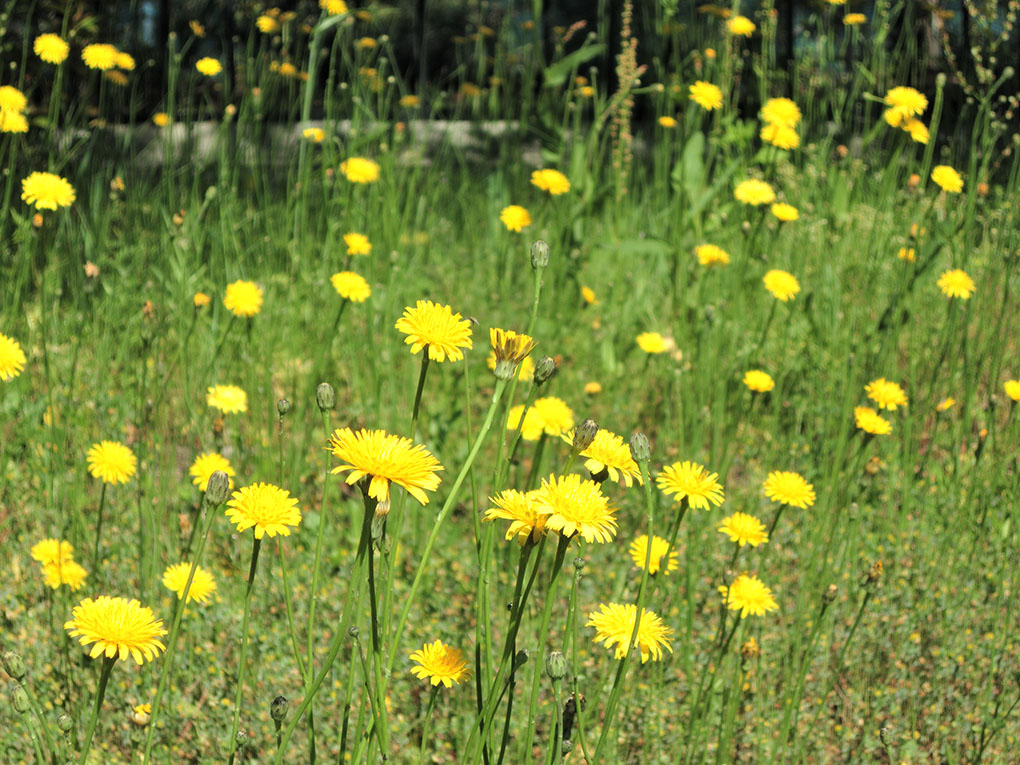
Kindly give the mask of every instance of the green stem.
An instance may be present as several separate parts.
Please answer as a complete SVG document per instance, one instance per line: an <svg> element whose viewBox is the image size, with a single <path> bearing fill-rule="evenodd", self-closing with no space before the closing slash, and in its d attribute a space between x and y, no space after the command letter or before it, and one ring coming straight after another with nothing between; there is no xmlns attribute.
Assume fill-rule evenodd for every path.
<svg viewBox="0 0 1020 765"><path fill-rule="evenodd" d="M102 485L100 501L98 511L97 520L96 535L94 547L93 567L96 572L99 572L100 560L101 537L103 522L103 517L107 488L108 484L104 481Z"/></svg>
<svg viewBox="0 0 1020 765"><path fill-rule="evenodd" d="M423 765L426 761L426 756L429 728L439 688L434 685L431 690L428 705L423 724L422 734L419 758L419 765Z"/></svg>
<svg viewBox="0 0 1020 765"><path fill-rule="evenodd" d="M373 669L375 678L374 703L378 710L376 718L376 733L383 761L388 759L389 748L388 743L388 727L384 700L385 688L383 666L384 662L382 646L380 637L379 618L377 610L377 593L373 550L368 551L368 580L370 604Z"/></svg>
<svg viewBox="0 0 1020 765"><path fill-rule="evenodd" d="M235 707L230 737L228 744L230 752L230 763L233 764L236 754L236 736L238 731L246 670L246 663L248 639L248 629L250 616L252 595L259 554L262 540L256 536L253 540L253 546L247 584L242 625L242 640L236 693L235 698Z"/></svg>
<svg viewBox="0 0 1020 765"><path fill-rule="evenodd" d="M113 667L117 660L116 656L112 657L104 656L93 713L86 734L85 742L79 760L79 765L85 765L91 747L91 743L94 735L110 675Z"/></svg>

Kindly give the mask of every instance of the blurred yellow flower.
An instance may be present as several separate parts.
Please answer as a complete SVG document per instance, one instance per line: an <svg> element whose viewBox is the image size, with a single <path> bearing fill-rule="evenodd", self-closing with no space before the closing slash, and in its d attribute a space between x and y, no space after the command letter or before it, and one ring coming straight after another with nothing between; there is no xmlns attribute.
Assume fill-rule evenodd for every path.
<svg viewBox="0 0 1020 765"><path fill-rule="evenodd" d="M765 142L778 148L785 150L789 150L797 148L801 142L798 134L794 128L785 125L769 123L763 126L760 132L760 138Z"/></svg>
<svg viewBox="0 0 1020 765"><path fill-rule="evenodd" d="M205 603L216 589L216 583L210 572L200 566L197 566L187 596L187 602ZM175 594L179 600L183 597L190 573L191 563L186 561L166 567L162 576L162 585Z"/></svg>
<svg viewBox="0 0 1020 765"><path fill-rule="evenodd" d="M263 292L257 284L251 281L239 280L227 285L224 295L224 306L236 316L243 318L252 317L259 313L263 302Z"/></svg>
<svg viewBox="0 0 1020 765"><path fill-rule="evenodd" d="M68 207L75 201L76 195L73 186L65 179L60 176L46 172L34 172L22 180L22 190L21 199L30 205L34 205L37 210L49 210L54 211L61 207Z"/></svg>
<svg viewBox="0 0 1020 765"><path fill-rule="evenodd" d="M533 172L531 176L531 183L543 191L547 191L551 195L560 195L564 194L570 190L570 182L563 174L556 170L552 169L540 169Z"/></svg>
<svg viewBox="0 0 1020 765"><path fill-rule="evenodd" d="M749 18L739 15L728 20L726 24L727 30L731 35L749 37L756 31L756 26Z"/></svg>
<svg viewBox="0 0 1020 765"><path fill-rule="evenodd" d="M709 111L721 108L723 104L722 92L717 86L711 83L703 81L697 81L689 86L689 98L702 108Z"/></svg>
<svg viewBox="0 0 1020 765"><path fill-rule="evenodd" d="M319 5L321 9L325 10L328 15L341 15L348 12L348 8L347 3L342 0L319 0Z"/></svg>
<svg viewBox="0 0 1020 765"><path fill-rule="evenodd" d="M674 346L673 341L657 332L651 331L640 333L636 338L636 342L640 349L645 352L651 354L659 354L671 350Z"/></svg>
<svg viewBox="0 0 1020 765"><path fill-rule="evenodd" d="M763 278L763 282L767 290L777 299L783 302L791 300L796 294L800 292L801 288L795 276L784 270L774 269L767 272Z"/></svg>
<svg viewBox="0 0 1020 765"><path fill-rule="evenodd" d="M367 236L357 232L351 232L343 235L344 242L347 246L347 254L352 255L366 255L371 254L372 246Z"/></svg>
<svg viewBox="0 0 1020 765"><path fill-rule="evenodd" d="M773 216L783 222L792 222L799 219L799 212L797 208L792 205L785 203L773 203L770 209Z"/></svg>
<svg viewBox="0 0 1020 765"><path fill-rule="evenodd" d="M811 484L807 483L804 478L795 472L783 471L771 471L763 485L766 496L772 501L787 505L805 509L813 505L816 499L816 495Z"/></svg>
<svg viewBox="0 0 1020 765"><path fill-rule="evenodd" d="M278 20L271 16L264 14L256 18L256 26L258 30L264 34L274 34L280 31L282 27Z"/></svg>
<svg viewBox="0 0 1020 765"><path fill-rule="evenodd" d="M88 574L82 566L73 560L59 560L45 564L42 571L45 585L56 591L62 585L67 585L73 592L81 589Z"/></svg>
<svg viewBox="0 0 1020 765"><path fill-rule="evenodd" d="M725 265L730 262L730 256L724 249L712 244L703 244L695 247L695 254L701 266Z"/></svg>
<svg viewBox="0 0 1020 765"><path fill-rule="evenodd" d="M907 406L908 398L900 385L884 378L879 378L866 384L865 391L868 397L877 404L879 408L893 411L900 406Z"/></svg>
<svg viewBox="0 0 1020 765"><path fill-rule="evenodd" d="M246 392L238 386L230 385L217 385L208 388L206 397L207 405L220 411L225 414L244 413L248 411L248 405Z"/></svg>
<svg viewBox="0 0 1020 765"><path fill-rule="evenodd" d="M196 62L195 69L201 74L210 77L218 75L222 70L222 65L217 59L209 57L203 57Z"/></svg>
<svg viewBox="0 0 1020 765"><path fill-rule="evenodd" d="M91 44L84 47L82 51L82 60L88 68L101 71L107 71L117 67L118 50L112 45L108 44Z"/></svg>
<svg viewBox="0 0 1020 765"><path fill-rule="evenodd" d="M741 203L753 206L760 206L766 204L770 204L775 201L776 196L774 191L768 183L757 179L748 179L741 182L735 187L734 194L735 199Z"/></svg>
<svg viewBox="0 0 1020 765"><path fill-rule="evenodd" d="M24 368L27 359L19 343L12 338L0 333L0 381L6 382L20 375Z"/></svg>
<svg viewBox="0 0 1020 765"><path fill-rule="evenodd" d="M880 415L873 409L869 407L858 406L854 408L855 426L866 433L873 435L889 435L892 431L892 427L891 423Z"/></svg>
<svg viewBox="0 0 1020 765"><path fill-rule="evenodd" d="M727 609L740 611L740 619L745 618L749 615L760 616L779 608L770 589L757 577L741 573L727 589L726 598Z"/></svg>
<svg viewBox="0 0 1020 765"><path fill-rule="evenodd" d="M367 281L359 274L347 271L332 274L331 281L334 288L341 297L356 303L365 302L371 295L371 288Z"/></svg>
<svg viewBox="0 0 1020 765"><path fill-rule="evenodd" d="M934 168L931 174L931 179L946 192L953 193L960 193L963 188L963 180L957 171L951 167L946 165L939 165Z"/></svg>
<svg viewBox="0 0 1020 765"><path fill-rule="evenodd" d="M1007 396L1014 401L1020 402L1020 380L1007 380L1004 384L1004 390Z"/></svg>
<svg viewBox="0 0 1020 765"><path fill-rule="evenodd" d="M568 405L557 397L543 397L535 401L524 416L524 421L521 427L521 437L527 441L536 441L544 434L554 437L559 437L574 426L574 414ZM508 414L507 429L515 432L521 422L524 404L512 407Z"/></svg>
<svg viewBox="0 0 1020 765"><path fill-rule="evenodd" d="M752 392L769 392L774 388L775 384L773 378L765 372L760 370L749 370L744 374L743 382Z"/></svg>
<svg viewBox="0 0 1020 765"><path fill-rule="evenodd" d="M642 534L634 539L629 548L629 553L636 568L641 569L647 566L650 575L655 575L661 571L665 576L679 568L679 553L674 547L671 551L668 540L653 534L651 554L649 556L648 545L648 534ZM668 551L669 555L667 559L663 561Z"/></svg>
<svg viewBox="0 0 1020 765"><path fill-rule="evenodd" d="M228 459L215 452L208 452L198 455L190 467L188 472L192 477L192 482L202 493L207 490L209 480L214 472L221 471L228 475L228 488L233 489L234 485L233 479L237 474Z"/></svg>
<svg viewBox="0 0 1020 765"><path fill-rule="evenodd" d="M790 128L794 128L800 123L802 116L799 107L788 97L770 98L763 106L760 113L761 119L768 124Z"/></svg>
<svg viewBox="0 0 1020 765"><path fill-rule="evenodd" d="M909 262L914 262L916 258L916 252L915 248L901 247L896 256L901 260Z"/></svg>
<svg viewBox="0 0 1020 765"><path fill-rule="evenodd" d="M63 63L66 59L69 53L69 44L56 34L47 33L36 37L33 45L33 49L36 55L44 62L56 65Z"/></svg>
<svg viewBox="0 0 1020 765"><path fill-rule="evenodd" d="M752 515L740 512L736 512L723 520L717 530L728 536L730 541L741 547L748 545L754 547L768 542L769 538L764 525L761 520Z"/></svg>
<svg viewBox="0 0 1020 765"><path fill-rule="evenodd" d="M861 13L849 13L844 16L843 23L847 26L854 26L863 24L867 22L867 17Z"/></svg>
<svg viewBox="0 0 1020 765"><path fill-rule="evenodd" d="M886 122L893 127L899 127L906 119L920 115L924 112L928 104L927 98L914 88L898 86L889 90L884 98L885 104L889 107L883 115Z"/></svg>
<svg viewBox="0 0 1020 765"><path fill-rule="evenodd" d="M352 157L341 163L340 167L341 171L348 180L355 183L365 184L374 182L378 179L380 171L379 165L370 159L358 157Z"/></svg>
<svg viewBox="0 0 1020 765"><path fill-rule="evenodd" d="M957 298L965 300L969 299L976 289L976 285L972 279L967 273L960 269L952 269L942 273L937 283L944 295L950 298Z"/></svg>
<svg viewBox="0 0 1020 765"><path fill-rule="evenodd" d="M658 124L662 127L667 129L671 129L676 127L678 123L676 119L672 117L668 116L662 116L658 118Z"/></svg>
<svg viewBox="0 0 1020 765"><path fill-rule="evenodd" d="M158 112L152 115L152 119L153 123L158 127L164 127L169 124L170 118L168 114L164 112Z"/></svg>
<svg viewBox="0 0 1020 765"><path fill-rule="evenodd" d="M316 127L312 127L308 128L305 128L302 132L303 137L316 143L322 143L325 137L325 133L324 129Z"/></svg>
<svg viewBox="0 0 1020 765"><path fill-rule="evenodd" d="M506 227L509 231L520 232L526 227L532 225L532 219L527 209L518 205L511 205L502 209L500 216L500 220Z"/></svg>

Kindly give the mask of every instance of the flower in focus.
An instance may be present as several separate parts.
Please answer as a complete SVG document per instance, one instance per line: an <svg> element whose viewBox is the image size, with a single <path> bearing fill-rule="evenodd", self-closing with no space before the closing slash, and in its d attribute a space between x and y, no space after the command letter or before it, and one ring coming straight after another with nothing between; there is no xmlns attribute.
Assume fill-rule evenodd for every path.
<svg viewBox="0 0 1020 765"><path fill-rule="evenodd" d="M647 566L649 574L654 575L661 570L663 574L667 575L679 567L679 555L675 548L670 550L668 540L653 534L651 556L648 552L648 537L645 533L632 540L629 551L634 564L639 570ZM669 551L668 558L663 566L663 559Z"/></svg>
<svg viewBox="0 0 1020 765"><path fill-rule="evenodd" d="M256 26L261 33L266 34L274 34L280 31L281 25L277 19L267 14L261 14L256 20Z"/></svg>
<svg viewBox="0 0 1020 765"><path fill-rule="evenodd" d="M937 284L945 296L950 298L969 299L976 289L975 283L967 273L959 269L952 269L944 272L940 277Z"/></svg>
<svg viewBox="0 0 1020 765"><path fill-rule="evenodd" d="M849 13L844 16L843 23L847 26L854 26L866 23L867 17L861 13Z"/></svg>
<svg viewBox="0 0 1020 765"><path fill-rule="evenodd" d="M515 370L531 352L535 345L534 341L530 336L510 330L505 330L497 328L490 328L490 343L493 350L491 356L491 367L495 372L497 377L504 380L512 379Z"/></svg>
<svg viewBox="0 0 1020 765"><path fill-rule="evenodd" d="M604 471L608 474L609 479L627 487L632 486L635 478L639 484L643 483L639 467L634 460L629 447L622 437L605 429L599 428L589 446L578 454L586 459L585 466L592 476L597 476ZM564 433L560 438L573 444L573 431Z"/></svg>
<svg viewBox="0 0 1020 765"><path fill-rule="evenodd" d="M578 534L588 542L610 542L616 534L617 524L614 513L598 484L589 479L582 480L576 473L558 477L554 475L542 480L540 488L533 493L533 501L537 513L547 516L545 520L546 529L556 531L568 538Z"/></svg>
<svg viewBox="0 0 1020 765"><path fill-rule="evenodd" d="M726 598L727 609L740 611L740 619L745 618L749 615L760 616L779 608L770 589L757 577L741 573L727 589Z"/></svg>
<svg viewBox="0 0 1020 765"><path fill-rule="evenodd" d="M754 33L756 26L751 20L746 17L741 15L737 15L727 21L726 26L728 31L731 35L749 37Z"/></svg>
<svg viewBox="0 0 1020 765"><path fill-rule="evenodd" d="M537 513L534 503L535 490L527 493L512 489L505 490L495 497L489 499L494 506L485 511L484 521L493 521L498 519L511 521L505 536L506 541L514 539L522 546L529 541L536 543L545 532L546 515Z"/></svg>
<svg viewBox="0 0 1020 765"><path fill-rule="evenodd" d="M216 584L210 572L197 565L187 596L187 602L205 603L216 589ZM184 594L192 564L186 561L166 567L162 577L162 584L169 590L177 595L179 601Z"/></svg>
<svg viewBox="0 0 1020 765"><path fill-rule="evenodd" d="M136 472L137 464L137 458L129 448L120 442L108 441L101 441L90 448L87 454L88 471L94 477L108 484L127 483Z"/></svg>
<svg viewBox="0 0 1020 765"><path fill-rule="evenodd" d="M775 201L775 192L769 184L763 181L756 179L748 179L741 182L735 187L734 194L735 199L740 202L752 206L760 206L766 204L770 204Z"/></svg>
<svg viewBox="0 0 1020 765"><path fill-rule="evenodd" d="M418 300L414 308L405 307L403 315L395 324L396 329L406 335L405 344L410 345L412 354L416 354L427 346L429 360L443 362L447 360L456 361L463 359L463 348L473 348L471 334L470 321L463 319L460 313L454 313L450 306L442 305L425 300Z"/></svg>
<svg viewBox="0 0 1020 765"><path fill-rule="evenodd" d="M248 404L246 392L238 386L230 385L216 385L207 389L206 405L220 410L223 414L244 413L248 411Z"/></svg>
<svg viewBox="0 0 1020 765"><path fill-rule="evenodd" d="M615 644L614 659L622 659L627 655L637 619L637 607L632 604L604 603L599 605L598 610L589 613L586 626L596 627L594 642L601 643L607 648L612 648ZM653 611L642 609L634 644L640 649L642 663L652 660L660 660L663 655L663 647L672 652L671 644L672 632Z"/></svg>
<svg viewBox="0 0 1020 765"><path fill-rule="evenodd" d="M547 192L551 195L561 195L567 193L570 189L570 182L563 174L556 170L552 169L540 169L533 172L531 176L531 183L540 189Z"/></svg>
<svg viewBox="0 0 1020 765"><path fill-rule="evenodd" d="M801 111L793 100L786 98L773 98L768 100L762 108L760 114L761 119L767 124L781 126L793 129L800 123L802 116Z"/></svg>
<svg viewBox="0 0 1020 765"><path fill-rule="evenodd" d="M255 539L261 539L266 535L273 537L277 535L289 536L291 527L297 527L302 519L297 498L291 497L288 491L271 484L259 482L233 492L232 497L228 502L225 514L240 532L254 527Z"/></svg>
<svg viewBox="0 0 1020 765"><path fill-rule="evenodd" d="M105 71L111 70L117 66L118 51L113 45L107 44L91 44L84 47L82 51L82 59L87 67L94 70Z"/></svg>
<svg viewBox="0 0 1020 765"><path fill-rule="evenodd" d="M934 182L945 191L951 193L960 193L963 188L963 180L957 171L951 167L946 165L938 165L932 170L931 177Z"/></svg>
<svg viewBox="0 0 1020 765"><path fill-rule="evenodd" d="M766 273L762 280L766 289L777 299L783 302L786 302L793 298L801 289L797 279L791 274L783 270L773 269Z"/></svg>
<svg viewBox="0 0 1020 765"><path fill-rule="evenodd" d="M1007 380L1004 384L1004 390L1007 396L1014 401L1020 402L1020 380Z"/></svg>
<svg viewBox="0 0 1020 765"><path fill-rule="evenodd" d="M797 148L800 144L800 140L799 136L794 128L779 124L767 124L760 130L760 138L765 142L784 150L789 150Z"/></svg>
<svg viewBox="0 0 1020 765"><path fill-rule="evenodd" d="M672 349L674 345L672 340L664 337L659 332L645 332L640 334L636 337L636 341L640 349L645 352L651 354L658 354L663 353Z"/></svg>
<svg viewBox="0 0 1020 765"><path fill-rule="evenodd" d="M873 409L869 407L858 406L854 408L854 415L856 427L871 435L887 435L892 432L892 427L891 423L880 415Z"/></svg>
<svg viewBox="0 0 1020 765"><path fill-rule="evenodd" d="M530 214L524 207L517 205L511 205L504 208L500 214L500 220L506 227L509 231L520 232L526 227L532 225L532 220Z"/></svg>
<svg viewBox="0 0 1020 765"><path fill-rule="evenodd" d="M345 480L348 485L353 485L366 476L371 476L367 494L381 503L389 503L389 483L393 482L402 487L422 505L428 504L429 498L425 491L434 492L438 487L441 479L436 473L444 469L435 457L422 445L415 445L410 439L389 434L382 430L370 430L362 429L356 432L349 427L335 430L329 443L332 453L342 464L332 469L333 474L349 473Z"/></svg>
<svg viewBox="0 0 1020 765"><path fill-rule="evenodd" d="M261 308L263 300L263 291L255 282L239 280L228 285L224 294L224 306L236 316L243 318L257 315Z"/></svg>
<svg viewBox="0 0 1020 765"><path fill-rule="evenodd" d="M101 596L95 599L86 598L73 608L71 620L65 622L64 627L71 637L77 637L81 645L85 646L94 643L89 655L92 659L103 655L110 659L126 660L130 656L139 665L156 658L166 648L158 639L167 633L161 620L156 619L151 609L143 606L136 600L130 600L120 597Z"/></svg>
<svg viewBox="0 0 1020 765"><path fill-rule="evenodd" d="M366 184L375 182L378 178L380 173L380 166L375 162L366 158L356 157L352 157L341 163L340 167L341 171L348 180L354 183Z"/></svg>
<svg viewBox="0 0 1020 765"><path fill-rule="evenodd" d="M773 203L770 209L773 216L783 222L792 222L798 220L799 216L799 212L797 208L792 205L785 203Z"/></svg>
<svg viewBox="0 0 1020 765"><path fill-rule="evenodd" d="M218 453L208 452L199 455L189 468L189 473L192 477L192 483L202 492L207 491L209 479L215 471L222 471L228 475L228 487L233 490L236 473L229 460Z"/></svg>
<svg viewBox="0 0 1020 765"><path fill-rule="evenodd" d="M544 397L535 400L524 416L524 422L521 426L521 417L524 410L524 404L515 406L509 411L507 421L507 429L513 431L521 427L521 437L527 441L536 441L544 434L555 437L560 436L571 429L574 424L574 416L572 410L560 399L556 397Z"/></svg>
<svg viewBox="0 0 1020 765"><path fill-rule="evenodd" d="M759 370L748 370L743 377L743 382L752 392L769 392L774 388L775 384L773 378L766 372Z"/></svg>
<svg viewBox="0 0 1020 765"><path fill-rule="evenodd" d="M768 535L764 525L757 517L745 513L737 512L723 520L717 530L728 536L730 541L741 547L748 545L755 547L768 541Z"/></svg>
<svg viewBox="0 0 1020 765"><path fill-rule="evenodd" d="M366 255L371 254L372 246L367 236L363 234L355 232L351 232L343 235L344 242L347 246L347 254L352 255Z"/></svg>
<svg viewBox="0 0 1020 765"><path fill-rule="evenodd" d="M907 406L908 398L900 385L881 377L865 385L865 391L869 398L875 402L880 409L894 410L899 406Z"/></svg>
<svg viewBox="0 0 1020 765"><path fill-rule="evenodd" d="M0 381L6 382L20 375L24 368L26 361L26 357L19 343L12 338L0 333Z"/></svg>
<svg viewBox="0 0 1020 765"><path fill-rule="evenodd" d="M718 481L718 474L709 472L704 466L690 461L682 461L665 467L657 477L656 484L662 492L680 502L686 498L688 505L695 509L710 509L710 504L721 505L724 500L724 488Z"/></svg>
<svg viewBox="0 0 1020 765"><path fill-rule="evenodd" d="M321 9L325 10L328 15L340 15L348 13L348 6L344 0L319 0L319 5Z"/></svg>
<svg viewBox="0 0 1020 765"><path fill-rule="evenodd" d="M59 540L51 538L47 538L33 545L30 551L31 557L40 563L44 566L48 564L73 560L73 546L67 540Z"/></svg>
<svg viewBox="0 0 1020 765"><path fill-rule="evenodd" d="M764 492L771 501L778 502L785 505L806 509L814 504L816 497L813 486L797 473L785 471L771 471L763 485Z"/></svg>
<svg viewBox="0 0 1020 765"><path fill-rule="evenodd" d="M695 254L701 266L725 265L730 262L730 255L722 248L712 244L703 244L695 247Z"/></svg>
<svg viewBox="0 0 1020 765"><path fill-rule="evenodd" d="M723 101L721 90L714 84L703 81L697 81L689 87L689 98L702 108L709 111L721 108Z"/></svg>
<svg viewBox="0 0 1020 765"><path fill-rule="evenodd" d="M334 273L331 278L332 285L340 296L353 302L365 302L371 295L371 287L363 277L356 273L348 271Z"/></svg>
<svg viewBox="0 0 1020 765"><path fill-rule="evenodd" d="M898 86L889 90L883 99L888 108L883 117L891 127L898 127L908 118L918 116L924 112L928 104L927 98L914 88Z"/></svg>
<svg viewBox="0 0 1020 765"><path fill-rule="evenodd" d="M75 190L69 182L60 176L46 172L34 172L22 180L22 200L30 205L34 205L37 210L56 210L60 207L68 207L76 200Z"/></svg>
<svg viewBox="0 0 1020 765"><path fill-rule="evenodd" d="M196 62L195 69L201 74L210 77L218 75L222 70L222 65L217 59L209 57L203 57Z"/></svg>
<svg viewBox="0 0 1020 765"><path fill-rule="evenodd" d="M47 563L43 567L43 574L45 585L56 591L62 584L68 586L73 592L81 589L87 576L87 571L79 564L72 560L60 560Z"/></svg>
<svg viewBox="0 0 1020 765"><path fill-rule="evenodd" d="M421 650L414 651L408 658L417 664L410 670L417 678L430 680L432 686L437 686L441 683L447 688L467 677L470 673L468 665L461 650L453 648L438 639L431 644L426 643Z"/></svg>
<svg viewBox="0 0 1020 765"><path fill-rule="evenodd" d="M312 141L315 143L322 143L325 138L325 132L322 128L314 127L305 128L302 132L303 137Z"/></svg>
<svg viewBox="0 0 1020 765"><path fill-rule="evenodd" d="M47 33L36 37L33 45L33 49L36 55L44 62L56 65L63 63L67 58L69 51L69 44L56 34Z"/></svg>

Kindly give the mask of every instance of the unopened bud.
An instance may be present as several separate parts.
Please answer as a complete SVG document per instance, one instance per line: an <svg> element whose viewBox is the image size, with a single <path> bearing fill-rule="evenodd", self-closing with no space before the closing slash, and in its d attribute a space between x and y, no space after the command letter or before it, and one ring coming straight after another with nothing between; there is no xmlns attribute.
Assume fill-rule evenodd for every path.
<svg viewBox="0 0 1020 765"><path fill-rule="evenodd" d="M348 635L353 639L357 639L360 634L360 629L356 626L351 626L348 631Z"/></svg>
<svg viewBox="0 0 1020 765"><path fill-rule="evenodd" d="M248 744L249 738L248 734L244 731L238 731L235 737L236 750L241 750L245 748Z"/></svg>
<svg viewBox="0 0 1020 765"><path fill-rule="evenodd" d="M205 501L211 505L218 505L223 504L227 500L229 493L229 486L230 480L228 475L223 471L216 470L210 476L205 494Z"/></svg>
<svg viewBox="0 0 1020 765"><path fill-rule="evenodd" d="M319 384L316 390L316 400L320 411L324 412L332 410L335 405L335 395L333 387L328 383L324 382Z"/></svg>
<svg viewBox="0 0 1020 765"><path fill-rule="evenodd" d="M286 697L279 695L272 700L270 710L271 716L278 728L287 715L289 708L289 702Z"/></svg>
<svg viewBox="0 0 1020 765"><path fill-rule="evenodd" d="M548 244L542 240L535 241L531 248L531 263L533 268L537 270L546 268L548 265L550 249Z"/></svg>
<svg viewBox="0 0 1020 765"><path fill-rule="evenodd" d="M598 425L592 418L587 418L580 423L574 430L572 445L574 450L579 453L588 448L593 442L599 429Z"/></svg>
<svg viewBox="0 0 1020 765"><path fill-rule="evenodd" d="M290 401L284 398L280 398L277 403L277 409L279 416L281 419L288 414L292 406Z"/></svg>
<svg viewBox="0 0 1020 765"><path fill-rule="evenodd" d="M542 385L549 381L557 372L557 365L554 359L548 356L541 358L537 363L533 374L534 380L537 385Z"/></svg>
<svg viewBox="0 0 1020 765"><path fill-rule="evenodd" d="M11 650L6 650L2 656L2 662L5 670L14 680L22 680L27 672L24 662L19 654Z"/></svg>
<svg viewBox="0 0 1020 765"><path fill-rule="evenodd" d="M573 748L573 744L571 740L567 739L563 739L561 742L561 751L563 755L568 754Z"/></svg>
<svg viewBox="0 0 1020 765"><path fill-rule="evenodd" d="M527 663L530 657L530 653L528 649L522 649L515 654L513 665L515 670Z"/></svg>
<svg viewBox="0 0 1020 765"><path fill-rule="evenodd" d="M632 457L637 462L648 462L651 452L650 444L647 437L642 432L637 432L632 435L629 445Z"/></svg>
<svg viewBox="0 0 1020 765"><path fill-rule="evenodd" d="M823 602L827 605L833 603L837 596L838 589L835 584L830 584L826 590L823 594Z"/></svg>
<svg viewBox="0 0 1020 765"><path fill-rule="evenodd" d="M63 712L57 719L57 725L59 730L64 733L69 733L73 726L73 718L69 715Z"/></svg>
<svg viewBox="0 0 1020 765"><path fill-rule="evenodd" d="M940 89L944 88L947 80L945 73L939 72L936 76L936 87Z"/></svg>
<svg viewBox="0 0 1020 765"><path fill-rule="evenodd" d="M567 675L568 669L568 664L565 656L561 651L555 650L547 654L545 665L546 671L552 681L557 681L562 679Z"/></svg>
<svg viewBox="0 0 1020 765"><path fill-rule="evenodd" d="M29 699L25 690L19 683L13 686L11 693L12 704L17 712L21 714L27 713L30 707Z"/></svg>

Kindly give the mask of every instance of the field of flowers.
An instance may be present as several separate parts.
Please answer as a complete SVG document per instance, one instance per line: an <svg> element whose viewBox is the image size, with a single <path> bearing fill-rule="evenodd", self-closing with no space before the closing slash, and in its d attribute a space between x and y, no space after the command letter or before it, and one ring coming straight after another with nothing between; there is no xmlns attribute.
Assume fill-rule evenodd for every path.
<svg viewBox="0 0 1020 765"><path fill-rule="evenodd" d="M1010 47L1017 4L970 62L919 46L912 29L951 21L951 13L912 2L816 3L797 24L798 56L781 62L775 42L785 20L772 6L600 3L597 23L540 24L542 2L505 14L475 6L433 72L402 73L392 37L410 10L321 0L275 8L239 3L230 55L195 19L169 35L166 66L125 53L77 3L47 4L0 29L0 191L0 541L2 545L0 759L3 763L406 762L526 763L1016 762L1020 735L1020 355L1020 167L1017 76L994 58ZM157 106L142 97L154 82L166 84Z"/></svg>

